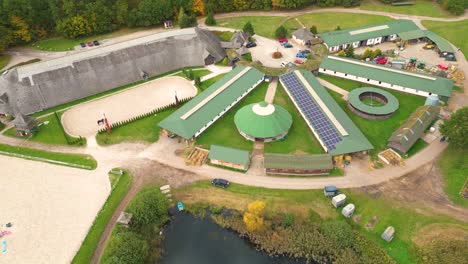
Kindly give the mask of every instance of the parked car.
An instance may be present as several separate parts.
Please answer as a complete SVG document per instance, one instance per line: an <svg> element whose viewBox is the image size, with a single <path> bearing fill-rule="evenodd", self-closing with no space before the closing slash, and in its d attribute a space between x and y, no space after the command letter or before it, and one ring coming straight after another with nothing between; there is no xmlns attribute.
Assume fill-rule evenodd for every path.
<svg viewBox="0 0 468 264"><path fill-rule="evenodd" d="M286 67L287 63L286 61L282 61L281 63L281 67Z"/></svg>
<svg viewBox="0 0 468 264"><path fill-rule="evenodd" d="M86 46L86 44L82 42L81 44L80 42L80 46L83 48L87 47Z"/></svg>
<svg viewBox="0 0 468 264"><path fill-rule="evenodd" d="M94 40L93 43L95 46L99 46L101 44L96 40Z"/></svg>
<svg viewBox="0 0 468 264"><path fill-rule="evenodd" d="M427 44L422 48L425 49L433 49L436 47L432 44Z"/></svg>
<svg viewBox="0 0 468 264"><path fill-rule="evenodd" d="M299 53L305 54L309 54L310 52L310 50L304 49L302 50L300 50Z"/></svg>
<svg viewBox="0 0 468 264"><path fill-rule="evenodd" d="M248 48L255 47L258 45L254 42L249 42L246 46Z"/></svg>
<svg viewBox="0 0 468 264"><path fill-rule="evenodd" d="M374 60L376 64L384 65L387 64L388 60L388 59L384 57L380 57Z"/></svg>
<svg viewBox="0 0 468 264"><path fill-rule="evenodd" d="M277 40L281 43L288 42L288 39L286 38L280 38Z"/></svg>
<svg viewBox="0 0 468 264"><path fill-rule="evenodd" d="M304 64L304 61L300 59L296 59L294 62L294 63L299 64Z"/></svg>
<svg viewBox="0 0 468 264"><path fill-rule="evenodd" d="M213 179L211 183L212 183L213 186L218 186L223 188L227 188L229 186L230 182L224 179L216 178L214 179Z"/></svg>
<svg viewBox="0 0 468 264"><path fill-rule="evenodd" d="M293 46L288 42L286 42L283 46L286 48L292 48Z"/></svg>
<svg viewBox="0 0 468 264"><path fill-rule="evenodd" d="M93 42L89 41L88 43L87 41L87 46L92 47L93 46Z"/></svg>
<svg viewBox="0 0 468 264"><path fill-rule="evenodd" d="M232 59L231 63L234 64L239 61L240 61L240 58L238 57L234 57L236 58Z"/></svg>
<svg viewBox="0 0 468 264"><path fill-rule="evenodd" d="M301 53L297 53L296 56L296 58L307 58L307 56L306 55Z"/></svg>

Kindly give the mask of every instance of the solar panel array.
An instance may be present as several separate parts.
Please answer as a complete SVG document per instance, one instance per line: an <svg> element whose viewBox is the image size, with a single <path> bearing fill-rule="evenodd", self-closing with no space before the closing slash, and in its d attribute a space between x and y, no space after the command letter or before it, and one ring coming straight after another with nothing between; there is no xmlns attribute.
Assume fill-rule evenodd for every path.
<svg viewBox="0 0 468 264"><path fill-rule="evenodd" d="M318 134L321 140L325 145L329 151L336 149L335 145L342 140L337 130L326 116L320 107L297 77L294 72L290 72L281 76L280 78L285 87L289 92L305 117L313 127Z"/></svg>

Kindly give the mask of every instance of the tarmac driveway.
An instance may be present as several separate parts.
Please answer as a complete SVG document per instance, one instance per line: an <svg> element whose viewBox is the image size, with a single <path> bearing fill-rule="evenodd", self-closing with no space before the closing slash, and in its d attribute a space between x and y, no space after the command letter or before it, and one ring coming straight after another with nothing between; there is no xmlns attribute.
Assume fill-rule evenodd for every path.
<svg viewBox="0 0 468 264"><path fill-rule="evenodd" d="M278 41L266 38L258 35L254 35L253 38L256 40L257 46L250 49L253 61L259 61L265 66L279 68L282 61L290 62L294 62L295 57L299 50L303 49L305 48L294 43L290 43L294 46L291 48L286 48L282 47ZM282 53L283 57L278 59L272 59L272 53L278 50Z"/></svg>

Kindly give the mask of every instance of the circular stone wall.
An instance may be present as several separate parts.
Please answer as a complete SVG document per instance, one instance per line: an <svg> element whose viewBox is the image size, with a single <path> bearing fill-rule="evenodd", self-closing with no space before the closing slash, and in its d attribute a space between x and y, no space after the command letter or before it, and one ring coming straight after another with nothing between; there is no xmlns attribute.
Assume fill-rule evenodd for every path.
<svg viewBox="0 0 468 264"><path fill-rule="evenodd" d="M348 106L351 111L360 116L364 118L373 120L380 119L386 119L392 116L399 106L398 100L395 96L388 92L384 90L376 88L368 87L358 88L351 91L348 96ZM371 104L368 104L363 101L371 101Z"/></svg>

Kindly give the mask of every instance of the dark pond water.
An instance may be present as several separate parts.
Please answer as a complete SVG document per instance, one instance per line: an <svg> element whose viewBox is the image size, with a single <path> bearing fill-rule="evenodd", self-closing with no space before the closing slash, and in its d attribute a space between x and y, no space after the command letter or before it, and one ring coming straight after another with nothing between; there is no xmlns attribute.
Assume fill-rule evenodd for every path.
<svg viewBox="0 0 468 264"><path fill-rule="evenodd" d="M282 257L274 258L256 250L246 241L238 237L237 233L222 228L208 218L200 219L186 213L177 214L165 230L164 253L161 263L166 264L248 264L301 264L306 262Z"/></svg>

